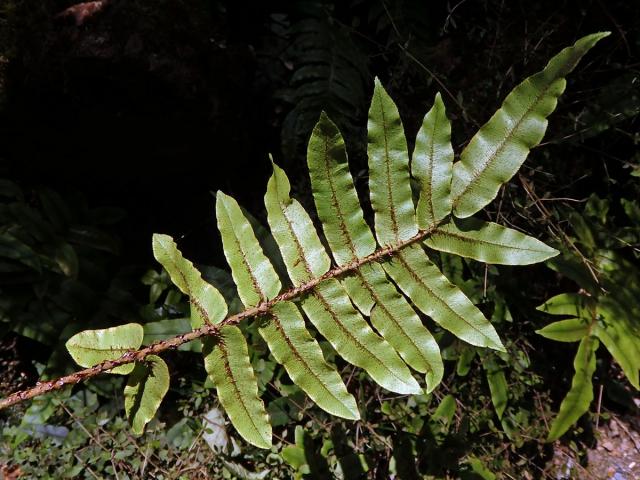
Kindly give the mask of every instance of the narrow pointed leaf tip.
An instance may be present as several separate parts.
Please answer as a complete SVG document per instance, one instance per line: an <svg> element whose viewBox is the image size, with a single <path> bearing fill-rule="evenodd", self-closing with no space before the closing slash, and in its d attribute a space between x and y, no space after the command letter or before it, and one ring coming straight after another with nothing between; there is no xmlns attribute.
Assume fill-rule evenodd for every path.
<svg viewBox="0 0 640 480"><path fill-rule="evenodd" d="M538 334L549 339L564 342L572 342L579 341L590 333L590 329L589 322L582 318L572 318L551 323L543 328L535 331Z"/></svg>
<svg viewBox="0 0 640 480"><path fill-rule="evenodd" d="M72 357L77 364L86 368L92 367L106 360L114 360L119 358L127 352L137 350L142 344L144 332L142 326L136 322L105 329L83 331L71 337L66 343L66 347ZM108 372L115 374L129 374L134 368L134 363L117 366Z"/></svg>
<svg viewBox="0 0 640 480"><path fill-rule="evenodd" d="M461 154L460 161L454 165L452 190L454 215L461 218L469 217L480 210L495 198L501 186L513 177L525 160L531 149L540 143L547 127L547 117L555 110L558 97L564 92L566 84L565 78L577 65L582 57L601 39L608 36L610 32L602 32L583 37L572 46L564 49L549 61L543 70L526 79L507 96L502 106L476 134Z"/></svg>

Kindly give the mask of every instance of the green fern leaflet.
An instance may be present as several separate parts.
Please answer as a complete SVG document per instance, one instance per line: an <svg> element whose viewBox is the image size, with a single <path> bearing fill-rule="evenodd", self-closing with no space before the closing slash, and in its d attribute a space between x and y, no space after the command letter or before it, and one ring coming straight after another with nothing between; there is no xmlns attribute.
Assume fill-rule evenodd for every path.
<svg viewBox="0 0 640 480"><path fill-rule="evenodd" d="M514 89L497 113L479 130L456 164L450 140L451 126L439 95L424 122L411 160L397 107L377 79L368 118L369 187L374 229L366 221L351 177L343 137L334 123L323 113L315 126L308 147L308 165L315 204L325 243L302 205L290 196L290 183L285 172L274 163L265 198L269 228L284 261L288 278L281 278L243 211L234 199L219 192L215 209L224 249L245 313L229 317L224 299L181 254L170 236L154 235L154 253L180 290L190 297L192 328L211 328L203 346L206 370L216 387L220 401L240 435L251 444L267 449L271 444L271 426L249 358L249 352L240 321L252 317L272 353L294 381L322 410L345 419L360 419L358 407L335 368L327 363L316 339L307 329L308 321L344 360L362 369L383 388L403 395L435 390L443 377L443 363L437 342L419 317L422 313L459 338L475 346L505 351L495 328L459 287L450 282L431 259L434 251L443 251L494 264L525 265L543 261L559 253L540 241L499 225L468 217L486 206L523 163L530 149L542 140L547 120L565 86L564 78L605 32L583 38L554 57L544 69ZM154 378L155 392L144 393L145 381L130 382L127 392L128 404L136 403L133 421L140 432L166 390L163 366L155 359L135 369L136 378ZM112 338L117 345L129 345L117 328L106 335L80 333L71 340L77 360L88 347L91 359L78 362L95 364L104 350L84 341ZM410 182L412 177L419 183L419 198L414 202ZM424 388L411 370L424 374Z"/></svg>

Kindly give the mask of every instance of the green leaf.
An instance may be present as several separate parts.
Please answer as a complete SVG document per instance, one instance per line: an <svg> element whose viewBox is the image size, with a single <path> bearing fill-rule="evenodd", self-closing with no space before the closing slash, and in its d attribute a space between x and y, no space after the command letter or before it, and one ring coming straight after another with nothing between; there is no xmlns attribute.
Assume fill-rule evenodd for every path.
<svg viewBox="0 0 640 480"><path fill-rule="evenodd" d="M440 94L436 94L433 106L427 114L417 135L411 165L412 175L420 182L420 193L416 213L418 225L421 229L425 229L443 219L451 213L452 206L451 197L451 187L454 153L451 143L451 125L446 115L445 107Z"/></svg>
<svg viewBox="0 0 640 480"><path fill-rule="evenodd" d="M449 425L453 419L454 416L457 409L457 405L456 400L454 396L449 394L443 397L434 413L431 417L431 420L440 421L445 425Z"/></svg>
<svg viewBox="0 0 640 480"><path fill-rule="evenodd" d="M374 253L376 244L374 238L364 219L347 162L347 157L343 139L338 129L326 115L322 114L313 132L309 145L308 162L314 199L319 216L332 253L337 263L342 265ZM432 391L442 379L443 367L438 346L430 332L426 329L415 312L387 278L382 268L376 264L367 264L352 274L343 278L343 286L362 314L370 316L373 325L411 367L427 375L427 391Z"/></svg>
<svg viewBox="0 0 640 480"><path fill-rule="evenodd" d="M486 347L501 351L506 351L494 328L479 310L458 287L449 282L418 245L410 245L391 257L391 260L384 263L384 268L402 290L422 312L428 315L436 322L461 339L475 346Z"/></svg>
<svg viewBox="0 0 640 480"><path fill-rule="evenodd" d="M572 342L579 341L590 333L590 328L588 320L584 318L571 318L552 323L536 331L537 334L549 339L564 342Z"/></svg>
<svg viewBox="0 0 640 480"><path fill-rule="evenodd" d="M410 183L409 159L404 131L397 107L376 77L372 102L369 110L368 129L369 184L371 202L374 212L376 238L381 245L397 243L415 236L418 231Z"/></svg>
<svg viewBox="0 0 640 480"><path fill-rule="evenodd" d="M480 210L495 198L502 184L506 183L518 170L528 155L530 149L539 144L543 137L547 126L547 117L555 110L558 98L564 91L566 84L565 78L576 66L582 57L601 39L609 35L609 31L586 36L577 41L574 46L566 48L550 60L546 67L540 72L526 79L508 95L501 107L477 133L463 151L459 162L454 165L452 189L454 214L459 217L469 217Z"/></svg>
<svg viewBox="0 0 640 480"><path fill-rule="evenodd" d="M558 414L551 425L547 439L548 443L559 438L583 415L587 412L594 397L593 393L592 378L596 368L596 360L595 353L599 345L598 340L592 337L586 337L581 340L574 362L574 366L575 372L570 390L561 403L560 410Z"/></svg>
<svg viewBox="0 0 640 480"><path fill-rule="evenodd" d="M227 313L227 305L219 291L202 279L200 272L196 269L190 261L184 258L171 237L167 235L153 234L153 250L155 258L167 271L173 282L184 294L188 295L191 305L191 323L193 328L199 328L206 324L216 324L223 320Z"/></svg>
<svg viewBox="0 0 640 480"><path fill-rule="evenodd" d="M296 445L291 445L283 448L281 455L283 460L292 467L296 470L298 470L307 464L304 448Z"/></svg>
<svg viewBox="0 0 640 480"><path fill-rule="evenodd" d="M344 265L357 258L365 257L375 251L376 243L369 227L365 222L349 168L344 141L337 127L323 111L312 133L309 143L307 159L313 194L318 215L323 224L323 230L331 248L332 254L338 265Z"/></svg>
<svg viewBox="0 0 640 480"><path fill-rule="evenodd" d="M369 115L369 165L371 201L375 216L376 235L380 244L396 244L414 236L418 233L409 179L409 165L404 134L397 107L377 80ZM382 264L386 271L418 308L454 334L473 345L486 346L500 350L504 349L492 325L462 292L444 277L419 246L411 245L394 254L391 260Z"/></svg>
<svg viewBox="0 0 640 480"><path fill-rule="evenodd" d="M128 380L124 390L124 398L125 410L132 426L132 431L137 435L142 435L145 426L154 416L169 388L169 371L167 365L160 357L153 355L148 355L143 362L137 363Z"/></svg>
<svg viewBox="0 0 640 480"><path fill-rule="evenodd" d="M284 365L287 372L295 384L308 394L310 398L324 410L334 415L347 419L358 420L360 416L355 400L348 392L342 380L336 370L325 361L320 347L305 328L303 319L297 307L292 302L281 302L274 306L270 313L270 318L259 330L273 355L280 364Z"/></svg>
<svg viewBox="0 0 640 480"><path fill-rule="evenodd" d="M401 393L419 393L421 389L406 366L387 342L374 333L362 316L356 311L342 285L336 279L327 279L319 284L310 295L305 296L301 301L301 305L307 316L319 331L345 360L366 370L376 382L389 390ZM297 202L289 197L289 182L284 171L274 165L274 173L270 179L265 201L268 214L268 221L280 249L291 279L296 286L328 271L330 265L329 258L321 243L309 216Z"/></svg>
<svg viewBox="0 0 640 480"><path fill-rule="evenodd" d="M263 403L258 396L258 389L256 377L250 362L247 343L241 331L236 326L226 326L221 328L219 339L205 338L203 342L203 353L205 357L205 368L210 378L216 387L219 400L227 413L232 423L240 435L248 442L260 448L270 448L272 436L270 422Z"/></svg>
<svg viewBox="0 0 640 480"><path fill-rule="evenodd" d="M620 201L620 202L627 216L631 221L633 223L640 226L640 205L635 201L630 200L623 198Z"/></svg>
<svg viewBox="0 0 640 480"><path fill-rule="evenodd" d="M640 342L636 333L629 329L624 319L609 307L605 302L598 303L598 314L602 317L602 321L596 322L593 334L600 339L610 353L622 369L630 383L638 390L640 390L639 378L640 362Z"/></svg>
<svg viewBox="0 0 640 480"><path fill-rule="evenodd" d="M241 300L246 307L256 306L262 302L274 298L279 292L281 288L281 283L273 266L264 254L252 228L248 220L235 200L221 192L218 191L216 205L216 216L226 258L231 268L233 277Z"/></svg>
<svg viewBox="0 0 640 480"><path fill-rule="evenodd" d="M496 475L487 468L485 464L481 460L476 457L469 456L468 460L468 464L470 465L472 471L477 477L476 478L486 480L496 480ZM462 479L465 480L465 478Z"/></svg>
<svg viewBox="0 0 640 480"><path fill-rule="evenodd" d="M394 348L406 363L419 372L426 373L427 393L432 392L442 380L444 369L439 347L432 335L410 305L389 280L381 266L377 264L369 264L361 267L354 275L357 288L366 293L370 299L370 303L365 305L358 304L353 293L354 285L345 281L347 291L358 307L365 315L369 315L371 323Z"/></svg>
<svg viewBox="0 0 640 480"><path fill-rule="evenodd" d="M69 209L69 207L58 193L50 189L43 189L39 192L39 196L43 210L47 218L59 232L67 228L73 221L73 216Z"/></svg>
<svg viewBox="0 0 640 480"><path fill-rule="evenodd" d="M436 250L454 254L491 264L514 265L525 265L542 262L557 255L559 252L540 241L517 231L497 224L472 218L466 219L453 219L445 224L439 225L433 233L425 239L425 244L431 248Z"/></svg>
<svg viewBox="0 0 640 480"><path fill-rule="evenodd" d="M369 293L372 303L371 308L362 312L370 315L371 323L396 350L405 362L419 372L426 373L427 393L432 392L442 380L444 369L438 344L410 305L389 281L380 265L370 264L362 267L356 274L363 289Z"/></svg>
<svg viewBox="0 0 640 480"><path fill-rule="evenodd" d="M476 355L476 348L474 347L462 344L462 350L458 358L458 361L456 365L456 374L459 376L466 376L470 370L474 359Z"/></svg>
<svg viewBox="0 0 640 480"><path fill-rule="evenodd" d="M135 322L106 329L83 331L71 337L66 343L66 347L75 362L84 368L90 368L106 360L114 360L121 357L125 352L137 350L141 346L143 338L143 327ZM109 373L118 374L129 374L134 368L133 362L113 368Z"/></svg>
<svg viewBox="0 0 640 480"><path fill-rule="evenodd" d="M345 360L367 371L376 382L388 390L403 394L418 393L422 391L406 366L387 341L376 335L364 319L354 308L342 285L334 279L327 279L316 287L314 294L304 298L302 302L302 307L308 317L319 331Z"/></svg>
<svg viewBox="0 0 640 480"><path fill-rule="evenodd" d="M490 391L493 404L499 419L502 419L503 414L508 402L508 387L503 369L498 364L494 355L486 355L482 362L485 372Z"/></svg>
<svg viewBox="0 0 640 480"><path fill-rule="evenodd" d="M575 281L582 288L593 295L597 295L601 288L594 278L591 272L580 258L572 253L565 251L560 255L549 260L546 265L555 271Z"/></svg>
<svg viewBox="0 0 640 480"><path fill-rule="evenodd" d="M322 275L330 269L330 260L316 232L312 222L307 213L297 200L290 198L290 183L284 171L273 163L273 173L269 180L265 197L265 204L267 211L269 226L282 254L290 278L295 286Z"/></svg>
<svg viewBox="0 0 640 480"><path fill-rule="evenodd" d="M593 316L590 311L593 307L593 301L590 297L576 293L567 293L557 295L548 300L543 304L537 307L537 310L553 315L569 315L589 319Z"/></svg>

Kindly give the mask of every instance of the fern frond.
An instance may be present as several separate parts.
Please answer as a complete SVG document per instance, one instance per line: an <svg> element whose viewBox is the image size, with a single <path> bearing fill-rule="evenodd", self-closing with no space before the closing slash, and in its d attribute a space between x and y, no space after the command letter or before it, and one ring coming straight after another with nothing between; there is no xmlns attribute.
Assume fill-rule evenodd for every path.
<svg viewBox="0 0 640 480"><path fill-rule="evenodd" d="M546 68L517 87L489 123L479 131L455 165L450 140L450 126L442 101L438 95L420 130L412 165L398 108L377 79L368 119L369 189L374 215L374 231L366 223L351 176L342 134L325 114L320 116L308 146L308 161L314 200L330 252L325 247L307 211L290 194L290 184L285 172L274 163L265 198L269 228L281 254L292 288L282 290L288 279L281 278L257 237L255 229L236 201L223 193L217 194L216 213L225 253L244 311L228 317L225 299L180 252L171 237L154 235L154 254L179 289L190 297L192 331L132 352L142 343L142 328L126 326L107 331L82 332L68 341L69 348L77 362L90 367L90 375L113 369L126 374L132 361L143 365L146 357L163 378L163 366L152 355L202 337L206 370L232 423L245 440L263 449L271 446L271 425L258 388L241 322L255 316L260 332L277 361L283 365L295 383L328 413L350 419L359 419L358 406L335 369L326 362L318 343L307 329L301 312L344 360L366 371L375 382L392 392L411 394L424 391L408 367L426 375L426 391L432 391L442 379L443 365L437 342L418 316L415 308L461 339L473 345L505 351L497 332L471 300L439 270L425 249L441 250L485 262L518 265L540 262L558 253L540 241L501 226L473 219L456 219L469 216L494 199L499 187L515 173L531 147L541 140L547 119L564 87L564 77L604 34L594 34L563 50ZM137 369L127 389L128 407L139 398L145 408L130 410L136 432L140 432L166 391L164 381L139 382L150 371ZM579 351L585 380L592 367L596 340ZM419 184L417 213L410 183L412 174ZM495 402L503 395L495 376ZM77 377L61 379L61 385L78 381ZM157 391L145 393L146 383Z"/></svg>

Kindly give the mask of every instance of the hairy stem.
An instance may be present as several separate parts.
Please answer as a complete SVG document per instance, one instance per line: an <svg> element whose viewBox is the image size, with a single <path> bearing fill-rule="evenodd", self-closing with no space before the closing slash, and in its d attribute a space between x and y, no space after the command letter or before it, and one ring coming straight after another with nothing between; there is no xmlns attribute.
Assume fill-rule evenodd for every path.
<svg viewBox="0 0 640 480"><path fill-rule="evenodd" d="M117 359L104 361L94 366L54 380L38 383L34 387L14 393L0 400L0 410L43 394L60 389L68 385L73 385L119 366L137 361L141 362L149 355L159 354L164 351L177 348L181 345L206 336L216 336L222 327L236 324L245 319L261 315L268 315L270 309L277 303L294 299L313 290L321 282L329 278L335 278L358 269L365 264L382 260L397 253L404 247L423 240L433 232L446 219L426 229L419 231L415 236L394 245L388 245L380 248L368 256L356 259L350 263L332 268L323 275L282 293L270 300L262 302L258 305L226 318L218 324L209 324L185 334L178 335L168 339L158 341L144 348L127 352Z"/></svg>

